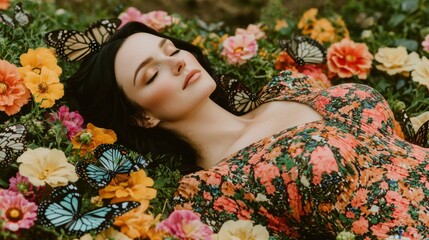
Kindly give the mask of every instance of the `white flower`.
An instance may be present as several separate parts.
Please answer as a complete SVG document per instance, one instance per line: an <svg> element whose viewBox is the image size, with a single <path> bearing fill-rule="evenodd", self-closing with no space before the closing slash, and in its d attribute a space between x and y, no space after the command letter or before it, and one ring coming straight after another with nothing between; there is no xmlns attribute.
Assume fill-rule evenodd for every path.
<svg viewBox="0 0 429 240"><path fill-rule="evenodd" d="M410 74L412 75L412 80L418 82L423 85L424 85L429 88L429 60L425 57L423 57L421 61L416 64L415 67L414 71Z"/></svg>
<svg viewBox="0 0 429 240"><path fill-rule="evenodd" d="M409 72L413 71L416 65L420 60L419 55L415 52L408 54L406 48L401 46L394 48L386 48L388 47L378 49L378 51L375 55L375 60L382 64L376 65L377 70L378 69L386 72L390 75L401 74L408 76Z"/></svg>
<svg viewBox="0 0 429 240"><path fill-rule="evenodd" d="M266 228L260 225L253 226L252 221L248 220L236 220L238 221L229 220L223 224L218 234L213 234L212 237L213 240L265 240L269 239L269 234Z"/></svg>
<svg viewBox="0 0 429 240"><path fill-rule="evenodd" d="M415 117L411 117L410 119L412 123L414 129L417 133L417 131L423 124L424 123L429 120L429 111L427 112L425 112Z"/></svg>

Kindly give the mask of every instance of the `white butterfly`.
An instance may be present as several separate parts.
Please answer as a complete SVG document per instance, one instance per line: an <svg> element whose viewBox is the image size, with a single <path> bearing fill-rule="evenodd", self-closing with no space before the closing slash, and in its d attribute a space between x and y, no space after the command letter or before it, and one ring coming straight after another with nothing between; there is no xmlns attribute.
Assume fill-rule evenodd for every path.
<svg viewBox="0 0 429 240"><path fill-rule="evenodd" d="M32 20L32 19L31 15L25 12L24 11L21 3L18 3L15 7L15 13L13 17L10 16L3 12L0 12L0 22L11 27L21 26L27 26Z"/></svg>

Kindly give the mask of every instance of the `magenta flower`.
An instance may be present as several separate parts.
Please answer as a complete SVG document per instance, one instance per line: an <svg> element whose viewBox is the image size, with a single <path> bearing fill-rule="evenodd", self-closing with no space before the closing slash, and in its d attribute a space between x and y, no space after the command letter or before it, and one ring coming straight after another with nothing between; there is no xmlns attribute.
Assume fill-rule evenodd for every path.
<svg viewBox="0 0 429 240"><path fill-rule="evenodd" d="M175 210L168 218L161 222L157 226L157 230L164 231L179 239L188 240L198 240L202 239L207 240L211 240L211 236L213 232L210 227L204 224L200 221L200 217L192 211L188 210Z"/></svg>
<svg viewBox="0 0 429 240"><path fill-rule="evenodd" d="M4 221L3 228L14 232L20 229L28 229L33 226L37 218L37 205L34 203L27 200L22 194L7 190L0 190L0 219Z"/></svg>
<svg viewBox="0 0 429 240"><path fill-rule="evenodd" d="M36 187L30 183L27 177L23 176L18 172L17 172L16 176L9 179L9 189L10 191L23 194L23 195L27 200L31 201L35 201L36 197L36 192L37 192L42 188L40 187Z"/></svg>
<svg viewBox="0 0 429 240"><path fill-rule="evenodd" d="M225 57L228 63L236 65L236 64L240 65L246 62L257 54L258 46L254 35L248 34L242 34L244 35L239 35L228 37L223 43L223 47L221 55Z"/></svg>
<svg viewBox="0 0 429 240"><path fill-rule="evenodd" d="M67 131L67 135L68 139L72 139L75 134L82 130L82 125L84 121L82 116L76 111L74 111L70 112L68 107L66 106L61 106L57 112L50 115L49 121L53 122L57 121L61 121L62 125L66 127Z"/></svg>
<svg viewBox="0 0 429 240"><path fill-rule="evenodd" d="M142 15L142 19L141 22L151 27L156 30L156 31L161 32L168 26L172 25L175 21L175 19L171 16L169 16L167 12L163 11L152 11L150 12Z"/></svg>
<svg viewBox="0 0 429 240"><path fill-rule="evenodd" d="M427 52L429 52L429 34L427 34L424 41L421 43L423 47L423 50Z"/></svg>
<svg viewBox="0 0 429 240"><path fill-rule="evenodd" d="M137 8L133 7L129 7L126 11L121 13L118 17L121 21L121 23L119 27L117 28L120 28L127 23L133 21L142 22L142 14Z"/></svg>

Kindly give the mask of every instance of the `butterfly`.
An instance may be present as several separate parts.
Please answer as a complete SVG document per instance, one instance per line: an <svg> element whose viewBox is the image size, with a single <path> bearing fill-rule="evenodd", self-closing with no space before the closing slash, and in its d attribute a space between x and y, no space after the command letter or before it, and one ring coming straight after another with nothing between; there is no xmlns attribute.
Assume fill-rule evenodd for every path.
<svg viewBox="0 0 429 240"><path fill-rule="evenodd" d="M80 177L87 181L92 187L99 188L105 187L117 174L126 174L147 167L149 163L144 157L138 156L136 160L133 160L129 154L129 150L120 145L114 144L100 144L94 151L94 155L98 162L94 164L86 161L81 161L76 164L76 171Z"/></svg>
<svg viewBox="0 0 429 240"><path fill-rule="evenodd" d="M395 114L395 118L398 122L400 124L401 128L403 131L405 136L405 140L406 140L412 143L426 148L429 147L428 137L429 135L429 120L422 124L416 132L414 129L412 123L408 115L404 109L403 109L398 113L400 114Z"/></svg>
<svg viewBox="0 0 429 240"><path fill-rule="evenodd" d="M326 62L326 51L324 47L320 43L313 39L303 36L296 36L290 40L284 40L286 39L279 40L280 47L286 51L294 60L299 66L310 63L311 64L320 64Z"/></svg>
<svg viewBox="0 0 429 240"><path fill-rule="evenodd" d="M27 132L27 130L25 126L21 124L18 124L7 127L0 133L0 167L5 167L12 163L14 160L26 150L26 144L25 140Z"/></svg>
<svg viewBox="0 0 429 240"><path fill-rule="evenodd" d="M99 232L104 230L111 226L115 217L119 216L140 205L140 203L132 201L128 201L111 204L95 209L85 213L81 213L82 201L82 197L75 185L70 184L66 186L54 188L51 194L51 199L42 201L39 205L37 213L38 219L43 226L48 227L63 227L70 234L81 236L86 233L93 230Z"/></svg>
<svg viewBox="0 0 429 240"><path fill-rule="evenodd" d="M241 115L246 113L256 108L263 103L277 94L278 90L278 87L271 87L261 91L258 93L254 93L246 86L237 79L227 75L221 75L218 80L219 85L226 94L227 102L231 112L237 115Z"/></svg>
<svg viewBox="0 0 429 240"><path fill-rule="evenodd" d="M62 58L70 62L79 61L92 52L96 52L100 50L102 44L106 42L115 31L121 22L119 19L103 19L92 24L87 28L85 32L82 32L74 30L57 30L49 32L43 37L46 44L56 49L56 53Z"/></svg>
<svg viewBox="0 0 429 240"><path fill-rule="evenodd" d="M196 19L197 25L202 29L208 32L210 32L219 31L224 24L224 22L222 21L215 23L211 23L209 24L202 20L203 19L197 18Z"/></svg>
<svg viewBox="0 0 429 240"><path fill-rule="evenodd" d="M22 3L20 3L16 4L13 17L11 17L4 12L0 12L0 22L11 27L22 26L20 27L26 26L31 23L32 20L32 16L24 11L22 5Z"/></svg>

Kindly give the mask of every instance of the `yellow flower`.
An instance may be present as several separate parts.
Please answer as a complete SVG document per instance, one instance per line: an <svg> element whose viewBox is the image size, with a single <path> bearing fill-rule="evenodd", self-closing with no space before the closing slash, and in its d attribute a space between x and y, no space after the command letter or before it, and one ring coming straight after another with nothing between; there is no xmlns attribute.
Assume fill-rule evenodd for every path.
<svg viewBox="0 0 429 240"><path fill-rule="evenodd" d="M336 36L336 31L332 24L329 20L325 18L321 18L321 19L314 22L312 31L311 32L310 37L322 43L327 42L332 42L335 40Z"/></svg>
<svg viewBox="0 0 429 240"><path fill-rule="evenodd" d="M417 133L417 131L425 122L429 120L429 111L427 111L415 117L411 117L410 119L412 123L414 129Z"/></svg>
<svg viewBox="0 0 429 240"><path fill-rule="evenodd" d="M344 21L340 16L337 16L336 19L336 35L335 33L336 40L341 40L343 38L350 38L349 30L348 30Z"/></svg>
<svg viewBox="0 0 429 240"><path fill-rule="evenodd" d="M410 71L414 70L415 65L420 61L419 55L415 52L408 54L406 48L401 46L395 48L391 48L387 47L378 49L378 51L375 55L375 60L382 64L376 65L377 70L378 69L386 72L390 75L394 75L399 73L408 76Z"/></svg>
<svg viewBox="0 0 429 240"><path fill-rule="evenodd" d="M46 183L52 187L64 186L71 182L76 182L78 179L74 165L70 164L62 151L55 149L51 149L40 147L33 150L31 149L26 150L17 160L18 163L21 163L19 167L19 173L28 178L31 183L35 186L44 186Z"/></svg>
<svg viewBox="0 0 429 240"><path fill-rule="evenodd" d="M279 31L284 28L287 28L288 26L288 24L286 20L282 20L278 19L276 20L276 24L274 28L275 31Z"/></svg>
<svg viewBox="0 0 429 240"><path fill-rule="evenodd" d="M27 53L20 55L20 62L23 67L18 69L22 77L25 79L28 72L33 72L40 75L42 67L45 67L56 73L58 78L62 72L62 70L57 64L57 59L54 54L50 49L46 48L39 48L35 49L29 49Z"/></svg>
<svg viewBox="0 0 429 240"><path fill-rule="evenodd" d="M41 108L49 108L53 106L56 100L60 99L64 94L64 87L62 83L60 83L59 79L55 72L52 71L45 67L42 67L40 75L33 72L32 71L28 72L26 77L24 81L26 86L34 96L36 102L41 103Z"/></svg>
<svg viewBox="0 0 429 240"><path fill-rule="evenodd" d="M306 35L311 34L311 32L313 28L313 24L317 21L316 16L318 12L319 11L315 8L311 8L305 12L299 21L297 26L298 26L299 29L302 29L302 33Z"/></svg>
<svg viewBox="0 0 429 240"><path fill-rule="evenodd" d="M131 172L128 177L128 174L120 174L103 189L99 190L99 194L101 198L112 198L111 202L113 203L125 201L137 201L141 203L141 208L147 209L149 205L149 201L155 198L157 191L153 188L154 182L151 178L146 176L145 170L140 170L135 172Z"/></svg>
<svg viewBox="0 0 429 240"><path fill-rule="evenodd" d="M120 227L120 231L125 234L132 239L139 238L143 239L148 238L152 240L161 240L164 234L155 230L155 225L159 222L161 215L158 215L155 219L152 214L146 214L145 209L141 206L134 209L116 218L113 225Z"/></svg>
<svg viewBox="0 0 429 240"><path fill-rule="evenodd" d="M99 128L88 122L87 128L79 132L73 137L71 141L73 145L73 149L78 149L80 156L83 156L89 152L93 151L95 148L101 144L111 144L116 143L117 137L114 131L109 129Z"/></svg>
<svg viewBox="0 0 429 240"><path fill-rule="evenodd" d="M253 226L252 221L248 220L236 220L238 221L229 220L223 224L221 228L217 234L213 234L212 237L213 240L265 240L269 239L269 234L266 228L260 225Z"/></svg>
<svg viewBox="0 0 429 240"><path fill-rule="evenodd" d="M421 61L415 65L415 69L414 70L411 74L412 76L412 80L418 82L423 85L424 85L429 88L429 60L425 57L423 56Z"/></svg>

